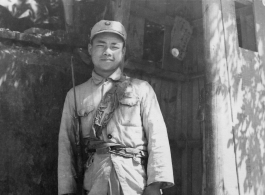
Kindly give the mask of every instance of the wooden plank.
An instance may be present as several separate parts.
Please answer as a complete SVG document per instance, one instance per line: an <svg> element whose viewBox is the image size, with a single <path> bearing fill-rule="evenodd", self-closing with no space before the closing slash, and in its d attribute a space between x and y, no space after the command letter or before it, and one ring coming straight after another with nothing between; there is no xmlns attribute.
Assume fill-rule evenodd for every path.
<svg viewBox="0 0 265 195"><path fill-rule="evenodd" d="M150 79L150 83L153 87L157 97L159 104L160 106L162 102L161 95L162 92L161 91L162 80L159 78L153 77Z"/></svg>
<svg viewBox="0 0 265 195"><path fill-rule="evenodd" d="M183 83L182 86L182 106L181 111L182 123L181 127L183 139L186 140L187 138L187 122L188 124L187 116L188 102L187 103L188 91L188 85L187 83ZM187 158L188 160L188 154L187 147L183 150L182 161L182 183L183 181L182 190L182 194L184 195L188 195L187 193L188 183L188 163Z"/></svg>
<svg viewBox="0 0 265 195"><path fill-rule="evenodd" d="M202 148L202 146L201 139L188 139L184 140L180 137L181 138L177 138L174 140L178 143L175 144L175 147L181 150L183 150L187 148L198 148L196 149Z"/></svg>
<svg viewBox="0 0 265 195"><path fill-rule="evenodd" d="M166 119L166 123L169 131L169 135L170 139L174 139L175 138L175 134L176 128L175 130L176 112L177 96L177 92L175 86L179 83L169 82L168 83L168 95L166 101L166 114L167 112Z"/></svg>
<svg viewBox="0 0 265 195"><path fill-rule="evenodd" d="M65 25L67 33L68 32L73 32L74 30L74 3L77 3L72 0L62 0L62 3L64 11Z"/></svg>
<svg viewBox="0 0 265 195"><path fill-rule="evenodd" d="M187 132L188 132L187 128L188 126L187 111L189 107L187 100L188 96L188 85L187 83L183 83L182 85L181 104L182 104L181 111L181 118L182 123L181 125L182 135L186 140L187 136Z"/></svg>
<svg viewBox="0 0 265 195"><path fill-rule="evenodd" d="M187 147L187 151L186 149L187 153L187 186L186 184L187 190L187 194L189 194L187 195L192 194L193 183L192 182L192 162L193 148Z"/></svg>
<svg viewBox="0 0 265 195"><path fill-rule="evenodd" d="M217 81L226 65L225 61L219 59L226 59L225 50L224 30L221 22L223 18L221 13L222 11L221 5L222 1L218 0L202 0L202 10L206 10L204 14L203 20L204 26L204 47L205 71L206 77L205 79L207 83L206 87L206 95L207 93L206 104L207 107L206 112L205 122L206 134L206 141L205 139L207 145L206 149L207 153L206 158L207 167L206 172L206 185L207 195L214 194L220 194L222 189L220 183L224 182L223 178L224 172L222 171L218 171L219 168L223 166L222 161L222 147L220 139L225 137L222 136L223 131L219 127L226 125L218 116L221 115L220 104L227 105L226 98L222 97L220 93L216 93L218 85ZM214 37L218 37L218 39L212 38Z"/></svg>
<svg viewBox="0 0 265 195"><path fill-rule="evenodd" d="M183 117L186 117L187 123L187 127L186 132L187 130L187 136L186 134L187 140L193 139L192 138L192 133L193 129L192 128L194 120L193 122L192 118L193 120L193 110L194 104L192 100L193 100L193 95L192 91L193 87L193 83L194 82L190 81L188 82L187 83L187 95L185 101L187 101L187 114ZM187 190L187 194L192 194L192 160L193 148L187 146L187 185L186 184Z"/></svg>
<svg viewBox="0 0 265 195"><path fill-rule="evenodd" d="M199 80L193 80L192 83L192 95L193 93L192 100L193 104L192 115L192 132L191 137L194 139L199 139L200 137L200 127L197 119L197 115L199 106L199 96L200 92L199 85Z"/></svg>
<svg viewBox="0 0 265 195"><path fill-rule="evenodd" d="M201 165L202 163L201 170L202 174L201 175L201 194L204 195L206 192L206 149L206 144L205 137L206 139L205 132L205 125L204 121L200 121L200 128L201 136L200 134L201 140L200 138L202 147L201 150ZM198 82L200 91L205 89L205 79L201 78ZM202 113L205 114L205 111Z"/></svg>
<svg viewBox="0 0 265 195"><path fill-rule="evenodd" d="M201 178L202 172L202 166L201 161L202 163L201 157L202 159L201 150L199 149L195 149L193 150L192 161L192 181L191 179L192 187L191 186L192 191L191 194L194 195L201 195L202 183L202 176Z"/></svg>
<svg viewBox="0 0 265 195"><path fill-rule="evenodd" d="M200 138L200 133L201 135L200 129L200 125L197 119L198 108L199 106L200 92L200 78L202 78L204 75L203 73L202 77L201 77L198 79L192 81L193 88L192 93L193 93L193 97L192 101L194 105L193 106L193 119L192 134L192 138ZM193 38L193 56L192 63L194 67L194 72L198 73L199 72L201 71L198 62L198 50L199 48L197 44L199 39L198 34Z"/></svg>
<svg viewBox="0 0 265 195"><path fill-rule="evenodd" d="M125 69L133 70L137 71L141 71L148 74L165 79L169 80L178 81L185 81L188 77L180 73L165 70L157 67L158 66L157 63L153 63L141 60L132 59L128 59L125 63Z"/></svg>
<svg viewBox="0 0 265 195"><path fill-rule="evenodd" d="M205 123L203 122L201 122L202 138L202 145L203 143L202 150L202 177L201 175L202 179L202 186L201 193L202 195L206 194L207 190L206 175L206 166L207 168L206 161L206 154L207 156L206 149L206 142L205 137L206 139L205 130Z"/></svg>
<svg viewBox="0 0 265 195"><path fill-rule="evenodd" d="M130 18L130 22L128 30L127 48L128 51L127 52L130 57L131 58L142 59L143 53L143 47L144 29L145 21L143 18L133 15L131 15Z"/></svg>
<svg viewBox="0 0 265 195"><path fill-rule="evenodd" d="M83 33L81 31L83 25L82 22L82 7L84 6L84 2L82 1L74 1L73 13L72 14L74 13L73 17L74 19L73 25L74 27L74 31L79 34Z"/></svg>
<svg viewBox="0 0 265 195"><path fill-rule="evenodd" d="M188 171L187 173L188 168L187 155L188 157L187 147L184 151L183 149L182 158L182 174L181 178L182 182L182 193L180 194L185 195L189 195L187 190L188 186Z"/></svg>
<svg viewBox="0 0 265 195"><path fill-rule="evenodd" d="M176 86L177 95L175 108L176 112L175 112L176 117L175 128L175 134L174 139L178 139L178 138L182 137L182 105L183 107L182 102L182 84L180 83L179 82Z"/></svg>
<svg viewBox="0 0 265 195"><path fill-rule="evenodd" d="M165 189L163 190L163 194L168 195L173 195L182 194L182 178L181 180L182 174L182 150L179 150L176 145L177 141L178 140L172 140L171 138L170 143L171 153L173 169L174 174L174 178L175 186L171 187L172 188Z"/></svg>
<svg viewBox="0 0 265 195"><path fill-rule="evenodd" d="M175 106L174 106L176 103L176 95L174 95L174 83L169 81L162 81L161 90L161 108L164 114L164 118L167 126L169 137L170 139L174 139L174 135L175 127L174 129L175 115Z"/></svg>
<svg viewBox="0 0 265 195"><path fill-rule="evenodd" d="M187 109L187 115L186 113L187 121L187 139L191 139L192 137L192 133L193 113L194 102L192 101L193 99L193 83L194 82L191 81L187 82L187 92L186 96L187 106L188 104Z"/></svg>
<svg viewBox="0 0 265 195"><path fill-rule="evenodd" d="M164 0L148 0L147 3L147 8L151 8L150 9L155 11L160 14L164 14L166 10L166 6L167 2Z"/></svg>
<svg viewBox="0 0 265 195"><path fill-rule="evenodd" d="M116 1L111 1L114 3L113 8L113 19L122 23L124 26L126 30L127 33L128 31L129 24L130 10L131 4L131 0L120 0Z"/></svg>
<svg viewBox="0 0 265 195"><path fill-rule="evenodd" d="M147 8L143 6L141 5L143 4L137 4L133 6L132 5L131 11L131 15L136 15L140 17L145 18L149 20L158 24L164 25L173 26L174 22L174 18L168 15L158 14L157 12Z"/></svg>
<svg viewBox="0 0 265 195"><path fill-rule="evenodd" d="M201 19L197 19L192 22L193 30L194 28L193 33L192 40L193 54L196 55L193 59L193 63L195 63L197 67L196 68L196 73L199 74L204 72L205 64L203 56L204 56L204 50L200 48L202 48L204 43L203 36L203 20ZM204 75L202 74L201 74L202 76Z"/></svg>

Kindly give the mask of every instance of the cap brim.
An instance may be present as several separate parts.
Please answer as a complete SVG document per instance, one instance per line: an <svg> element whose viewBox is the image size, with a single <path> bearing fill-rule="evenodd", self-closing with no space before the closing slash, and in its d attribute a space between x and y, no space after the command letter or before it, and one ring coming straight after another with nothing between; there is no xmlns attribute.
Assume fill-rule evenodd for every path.
<svg viewBox="0 0 265 195"><path fill-rule="evenodd" d="M116 34L120 36L124 41L125 43L126 41L126 39L123 34L119 33L118 31L112 30L102 30L96 33L91 37L90 38L90 42L96 35L107 32Z"/></svg>

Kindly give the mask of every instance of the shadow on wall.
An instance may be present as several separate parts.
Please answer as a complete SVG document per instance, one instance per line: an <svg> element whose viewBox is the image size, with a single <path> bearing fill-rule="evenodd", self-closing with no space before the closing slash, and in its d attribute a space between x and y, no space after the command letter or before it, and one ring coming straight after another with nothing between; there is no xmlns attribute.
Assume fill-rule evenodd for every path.
<svg viewBox="0 0 265 195"><path fill-rule="evenodd" d="M237 112L234 129L235 129L235 134L236 146L238 154L238 167L242 172L240 175L239 179L243 186L244 193L251 193L257 195L264 193L264 189L265 177L264 178L265 158L264 148L265 140L265 77L263 65L258 55L254 55L252 59L247 59L241 54L241 61L242 65L241 70L242 77L240 76L234 84L232 88L239 88L238 90L242 97L240 100L236 100L238 94L234 93L233 95L238 107ZM228 147L232 145L232 140L229 140Z"/></svg>
<svg viewBox="0 0 265 195"><path fill-rule="evenodd" d="M230 14L227 10L225 14L225 30L226 34L227 54L228 71L230 78L231 94L230 94L228 92L229 86L222 79L228 76L220 75L219 82L219 87L216 92L217 93L222 95L224 99L228 98L231 95L232 103L233 118L235 139L235 143L234 142L232 138L232 130L229 140L227 137L227 148L233 149L235 145L237 153L237 165L239 172L239 178L241 194L250 194L257 195L264 194L265 190L264 188L265 180L264 174L265 168L265 78L264 65L265 61L264 50L265 46L263 38L257 38L257 44L259 49L259 53L246 50L238 47L238 40L234 15ZM257 34L263 34L259 31L265 32L265 27L256 22L257 29ZM215 71L223 73L222 67L217 67L221 69ZM213 35L212 39L217 39ZM217 22L222 23L222 21ZM226 113L231 113L230 111Z"/></svg>
<svg viewBox="0 0 265 195"><path fill-rule="evenodd" d="M260 37L257 41L257 45L263 45L263 47L259 47L259 53L248 51L241 49L239 50L238 63L234 63L230 71L234 78L232 82L232 87L234 90L232 96L234 103L234 113L236 110L236 115L234 123L236 145L237 151L238 166L241 173L239 175L239 180L241 184L241 188L245 193L249 193L257 195L264 194L265 190L264 188L265 180L264 174L265 168L265 153L264 149L265 139L265 83L264 60L264 42ZM228 59L233 59L232 53L229 53ZM231 147L232 140L229 140L228 147ZM263 29L259 28L255 30L259 31L265 30L263 25ZM257 22L256 25L260 25Z"/></svg>

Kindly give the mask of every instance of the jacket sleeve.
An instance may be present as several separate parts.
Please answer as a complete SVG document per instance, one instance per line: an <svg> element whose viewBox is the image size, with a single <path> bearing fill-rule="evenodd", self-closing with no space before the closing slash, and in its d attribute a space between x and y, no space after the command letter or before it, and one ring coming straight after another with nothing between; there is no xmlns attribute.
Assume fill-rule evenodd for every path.
<svg viewBox="0 0 265 195"><path fill-rule="evenodd" d="M147 185L156 182L162 182L162 188L170 187L174 185L173 173L171 156L166 126L158 103L157 98L153 89L148 83L145 83L141 104L141 109L143 124L148 142L148 146L147 147L149 156L148 157L147 174L148 178L147 181Z"/></svg>
<svg viewBox="0 0 265 195"><path fill-rule="evenodd" d="M62 114L59 136L58 145L59 150L58 151L58 195L62 194L75 193L76 189L76 185L75 176L76 176L75 165L74 153L75 147L73 126L74 124L74 111L73 107L74 103L74 98L72 98L71 94L73 94L72 91L69 91L66 97Z"/></svg>

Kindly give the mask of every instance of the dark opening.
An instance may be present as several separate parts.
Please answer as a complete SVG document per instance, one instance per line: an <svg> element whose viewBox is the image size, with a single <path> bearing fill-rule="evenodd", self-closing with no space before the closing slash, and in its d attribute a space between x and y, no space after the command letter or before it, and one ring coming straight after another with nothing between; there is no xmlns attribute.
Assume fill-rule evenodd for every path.
<svg viewBox="0 0 265 195"><path fill-rule="evenodd" d="M151 62L162 62L163 55L164 35L165 27L162 25L146 20L145 23L144 35L143 52L143 60L147 60Z"/></svg>
<svg viewBox="0 0 265 195"><path fill-rule="evenodd" d="M239 47L253 51L257 51L256 41L255 22L254 14L253 9L253 3L251 2L246 2L244 3L235 1L235 6L236 18L238 37L238 41Z"/></svg>

